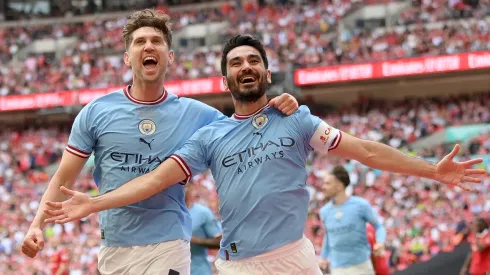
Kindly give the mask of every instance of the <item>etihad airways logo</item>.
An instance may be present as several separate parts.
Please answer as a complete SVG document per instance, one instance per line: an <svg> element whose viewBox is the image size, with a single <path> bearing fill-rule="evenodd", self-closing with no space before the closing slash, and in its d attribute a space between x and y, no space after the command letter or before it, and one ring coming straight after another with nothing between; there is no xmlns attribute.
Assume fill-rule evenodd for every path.
<svg viewBox="0 0 490 275"><path fill-rule="evenodd" d="M162 158L158 156L149 154L147 155L136 153L118 152L114 151L109 154L110 159L114 161L120 165L120 170L122 171L134 173L141 174L147 173L152 170L165 161L169 157Z"/></svg>
<svg viewBox="0 0 490 275"><path fill-rule="evenodd" d="M295 146L296 143L294 139L290 137L279 137L279 138L272 140L265 141L260 143L256 146L249 147L241 151L228 156L224 157L221 163L223 167L227 168L231 167L238 166L237 173L239 174L249 169L253 168L271 160L284 158L285 154L283 149ZM266 154L259 154L265 151L267 150Z"/></svg>

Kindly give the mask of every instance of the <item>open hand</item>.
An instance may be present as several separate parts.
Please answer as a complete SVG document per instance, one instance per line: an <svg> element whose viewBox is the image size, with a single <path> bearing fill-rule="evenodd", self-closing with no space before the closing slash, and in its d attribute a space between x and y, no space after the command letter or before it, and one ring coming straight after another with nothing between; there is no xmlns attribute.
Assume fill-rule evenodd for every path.
<svg viewBox="0 0 490 275"><path fill-rule="evenodd" d="M440 182L450 185L454 185L458 186L464 190L468 191L472 190L465 183L481 183L481 178L475 176L483 175L487 175L487 172L483 169L472 169L473 165L477 164L482 163L483 160L481 158L469 160L464 162L455 162L454 158L458 153L461 145L457 144L452 151L441 160L437 165L435 179Z"/></svg>
<svg viewBox="0 0 490 275"><path fill-rule="evenodd" d="M94 208L91 203L90 197L86 194L68 189L62 186L60 189L60 191L67 195L72 196L71 198L62 202L45 202L50 207L54 209L52 210L47 209L43 212L52 217L45 220L46 223L53 223L62 224L83 218L94 212Z"/></svg>

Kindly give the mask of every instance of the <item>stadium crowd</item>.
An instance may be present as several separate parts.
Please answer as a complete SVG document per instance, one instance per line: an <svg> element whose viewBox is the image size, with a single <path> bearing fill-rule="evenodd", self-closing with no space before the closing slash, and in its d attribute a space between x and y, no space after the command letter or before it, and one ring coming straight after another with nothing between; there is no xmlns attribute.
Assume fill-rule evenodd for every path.
<svg viewBox="0 0 490 275"><path fill-rule="evenodd" d="M344 15L358 7L360 2L375 3L380 1L342 1L311 0L309 5L298 7L280 1L273 6L263 5L263 1L247 1L237 6L225 4L221 7L190 12L171 12L175 32L194 23L228 21L234 28L221 30L220 35L226 36L239 31L258 35L267 47L271 71L287 71L289 63L296 67L320 66L482 50L490 50L490 39L489 0L413 1L412 7L403 12L397 20L400 29L348 30L338 35L328 35ZM378 210L388 231L387 246L390 253L390 266L394 269L403 269L414 262L426 260L440 251L450 250L454 244L452 239L465 229L474 216L490 212L489 178L468 193L415 178L379 172L367 169L357 163L312 154L309 168L310 174L308 180L312 198L306 234L320 251L323 234L317 212L326 200L320 190L323 175L332 165L342 163L349 167L353 184L352 192L368 199ZM50 226L46 230L47 246L34 260L21 255L20 245L38 206L39 201L49 179L49 168L58 162L66 145L69 130L68 126L41 130L4 131L0 133L0 274L49 274L49 261L60 252L67 253L71 274L95 274L100 235L97 224L97 216L93 215L79 222ZM0 28L0 63L9 65L0 67L0 96L121 85L131 82L131 72L121 61L124 45L121 34L126 19L108 19L58 25L44 25ZM328 123L353 135L382 142L397 148L404 148L412 155L441 158L451 146L447 144L416 151L409 147L411 142L451 126L490 123L490 92L476 96L446 99L410 100L394 103L369 100L363 100L332 113L322 115ZM167 80L189 79L220 75L220 47L191 49L181 45L175 47L177 59L167 74ZM24 59L17 60L17 53L38 39L78 37L75 43L59 54L30 54ZM200 190L200 201L218 214L217 196L211 174L205 173L194 177L194 187ZM463 160L471 154L490 155L490 133L483 133L465 144L462 154ZM75 189L95 194L97 191L88 168L76 182ZM439 22L440 27L428 28L417 23ZM463 19L454 24L451 19Z"/></svg>
<svg viewBox="0 0 490 275"><path fill-rule="evenodd" d="M367 62L407 57L446 54L490 49L490 19L483 17L490 14L489 1L485 0L463 5L463 10L471 14L471 19L441 25L437 28L429 29L422 25L398 30L376 29L347 29L338 35L326 35L336 28L337 22L349 11L360 6L359 2L347 0L343 1L311 0L308 5L296 6L284 0L286 4L260 5L252 1L247 1L242 5L223 4L220 8L212 8L186 12L170 12L175 32L191 24L225 21L237 28L226 28L216 32L223 37L237 33L251 33L261 38L268 51L270 68L273 72L290 70L290 63L293 68L332 65L359 62ZM9 65L0 67L0 96L43 92L125 85L131 81L131 70L122 63L124 44L121 35L126 19L121 18L62 24L0 28L0 63ZM167 74L167 80L193 79L220 75L220 45L196 49L177 44L175 48L176 60ZM448 3L443 13L438 9L429 7L446 5L444 1L424 1L414 3L416 13L410 9L401 15L398 24L407 24L465 17L470 17L454 12L461 5ZM34 41L47 38L65 38L77 37L73 45L63 49L61 53L29 54L24 58L16 58L19 52ZM438 14L432 19L426 19L425 13ZM366 1L372 4L380 1Z"/></svg>
<svg viewBox="0 0 490 275"><path fill-rule="evenodd" d="M309 167L310 175L308 179L311 196L311 206L305 234L314 242L316 250L320 251L323 233L318 216L318 210L326 201L320 189L323 174L334 164L345 164L349 167L354 188L351 192L370 200L380 214L388 231L387 247L391 254L390 261L392 269L402 269L415 262L429 259L433 254L453 248L452 238L464 229L474 216L490 212L490 178L486 178L482 184L476 186L473 192L467 193L417 178L367 170L360 164L318 155L312 155ZM17 274L47 274L49 259L61 251L66 254L72 274L95 274L100 234L97 223L97 215L92 215L81 221L60 225L48 226L45 232L47 243L43 252L34 259L21 256L20 245L38 206L39 201L49 179L49 167L58 162L68 139L68 128L61 127L40 130L6 131L1 134L0 147L0 260L0 273L8 274L15 270ZM348 133L361 137L383 142L397 148L408 148L409 143L417 139L434 133L448 126L452 126L480 123L490 123L490 112L487 107L490 102L490 92L469 97L464 96L445 100L411 100L395 103L367 100L363 100L340 111L324 115L326 121ZM193 187L199 189L199 202L209 206L218 216L218 203L213 180L209 172L193 177ZM490 133L483 133L463 147L462 159L470 154L490 154ZM98 193L88 168L76 182L75 189L94 194ZM448 152L441 147L433 151L411 151L413 155L439 157ZM211 259L216 255L214 250L211 254Z"/></svg>

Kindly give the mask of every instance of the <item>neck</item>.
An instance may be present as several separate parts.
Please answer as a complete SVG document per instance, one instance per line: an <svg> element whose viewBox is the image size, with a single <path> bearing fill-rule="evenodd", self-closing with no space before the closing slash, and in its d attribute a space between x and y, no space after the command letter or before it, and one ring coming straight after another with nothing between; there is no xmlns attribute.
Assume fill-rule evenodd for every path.
<svg viewBox="0 0 490 275"><path fill-rule="evenodd" d="M164 79L151 83L141 81L133 77L133 81L130 92L132 97L138 100L143 101L154 101L160 98L164 91L163 87Z"/></svg>
<svg viewBox="0 0 490 275"><path fill-rule="evenodd" d="M191 209L194 203L195 202L192 202L186 201L186 205L188 209Z"/></svg>
<svg viewBox="0 0 490 275"><path fill-rule="evenodd" d="M338 205L344 203L348 198L347 194L344 192L339 192L338 194L334 196L333 200L334 204Z"/></svg>
<svg viewBox="0 0 490 275"><path fill-rule="evenodd" d="M234 100L235 109L235 113L238 115L249 115L255 112L261 108L267 105L268 101L266 95L263 95L260 99L255 102L246 102L236 101Z"/></svg>

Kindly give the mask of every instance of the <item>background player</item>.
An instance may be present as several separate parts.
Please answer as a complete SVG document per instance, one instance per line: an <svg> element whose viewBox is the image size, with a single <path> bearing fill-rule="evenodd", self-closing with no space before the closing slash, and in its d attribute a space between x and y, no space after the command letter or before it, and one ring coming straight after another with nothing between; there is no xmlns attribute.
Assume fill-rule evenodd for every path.
<svg viewBox="0 0 490 275"><path fill-rule="evenodd" d="M196 202L198 198L197 191L192 184L187 184L185 201L190 213L192 221L191 257L191 275L212 275L212 267L208 260L208 248L215 249L219 249L222 235L221 225L209 208Z"/></svg>
<svg viewBox="0 0 490 275"><path fill-rule="evenodd" d="M83 217L92 212L136 202L149 197L176 182L190 179L192 175L210 168L216 181L223 227L223 239L221 243L220 258L216 264L221 274L267 274L272 270L280 274L321 274L316 262L312 244L303 235L309 199L305 184L306 175L305 162L312 149L326 153L330 151L337 156L355 159L368 166L379 169L425 177L469 189L463 182L481 182L474 175L486 174L483 169L468 169L483 160L479 159L463 162L453 162L459 146L437 164L410 157L390 147L380 143L362 140L340 132L313 115L303 106L290 117L285 117L273 109L267 107L266 91L271 76L265 51L260 41L249 36L239 35L230 39L224 47L222 59L222 70L225 84L232 93L236 112L233 118L222 120L199 130L179 151L153 171L103 196L91 198L84 194L63 188L62 191L75 197L62 203L47 203L61 210L45 211L54 217L48 220L60 223Z"/></svg>
<svg viewBox="0 0 490 275"><path fill-rule="evenodd" d="M471 234L469 237L469 241L471 246L471 250L461 270L460 275L466 275L468 274L473 275L485 275L490 273L490 232L488 223L482 218L478 218L471 224Z"/></svg>
<svg viewBox="0 0 490 275"><path fill-rule="evenodd" d="M51 246L53 250L53 253L50 258L50 266L51 274L56 275L69 275L70 253L70 251L66 249L62 240L58 238L53 238L51 242Z"/></svg>
<svg viewBox="0 0 490 275"><path fill-rule="evenodd" d="M164 88L165 73L174 60L174 54L172 50L172 35L167 14L145 10L133 14L125 25L123 33L126 49L124 56L124 64L132 69L133 75L132 85L97 99L84 107L74 121L67 147L57 171L51 180L35 217L23 241L22 252L30 257L34 257L44 246L43 231L45 224L45 201L62 201L65 197L59 190L60 186L71 187L90 155L94 152L95 158L94 180L101 194L107 193L134 178L151 170L168 157L200 128L224 117L219 111L200 102L169 94ZM185 275L190 272L190 258L191 220L184 201L184 186L174 185L150 198L132 205L101 212L99 218L101 240L102 244L99 255L99 271L103 274L121 274L129 272L150 273L154 270L175 270ZM284 95L271 103L278 105L286 114L297 108L294 98Z"/></svg>
<svg viewBox="0 0 490 275"><path fill-rule="evenodd" d="M371 249L367 239L366 224L367 222L373 225L376 230L376 243L373 248L376 254L383 250L384 243L386 236L386 230L379 221L370 204L365 199L355 196L348 196L345 191L346 187L350 185L350 179L347 170L341 166L335 166L330 174L326 175L324 183L322 187L326 197L330 198L330 201L320 209L320 217L325 228L325 232L321 256L324 259L328 259L329 264L332 275L375 275L374 270L370 259L371 255Z"/></svg>
<svg viewBox="0 0 490 275"><path fill-rule="evenodd" d="M376 229L369 223L367 223L366 226L367 239L371 249L371 261L373 265L374 269L376 275L389 275L390 271L388 263L388 256L386 255L386 251L384 245L380 248L378 250L374 250L376 243Z"/></svg>

